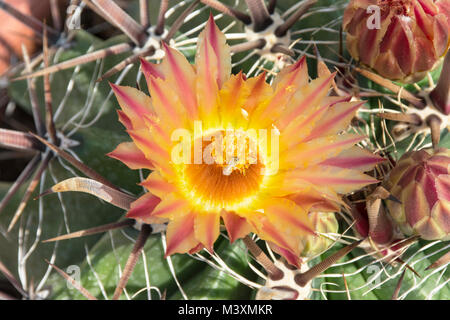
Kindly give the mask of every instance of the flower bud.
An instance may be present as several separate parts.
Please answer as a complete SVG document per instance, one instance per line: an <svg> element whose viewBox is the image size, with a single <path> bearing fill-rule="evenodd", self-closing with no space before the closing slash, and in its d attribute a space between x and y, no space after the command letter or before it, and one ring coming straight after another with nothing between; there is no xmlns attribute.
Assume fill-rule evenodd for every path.
<svg viewBox="0 0 450 320"><path fill-rule="evenodd" d="M386 202L390 214L405 235L417 234L426 240L450 240L450 149L441 148L435 151L430 149L411 152L404 154L398 162L395 168L391 172L388 181L388 188L392 195L399 199L401 203L390 201Z"/></svg>
<svg viewBox="0 0 450 320"><path fill-rule="evenodd" d="M416 82L424 77L426 72L432 70L449 49L450 11L450 0L351 0L345 11L343 19L343 27L347 34L347 47L352 57L372 69L385 78L405 82Z"/></svg>
<svg viewBox="0 0 450 320"><path fill-rule="evenodd" d="M338 223L335 216L335 212L310 212L308 215L313 225L316 232L320 234L315 236L313 235L308 235L303 242L304 247L301 255L308 257L318 254L326 249L331 245L333 241L321 234L334 233L338 233Z"/></svg>

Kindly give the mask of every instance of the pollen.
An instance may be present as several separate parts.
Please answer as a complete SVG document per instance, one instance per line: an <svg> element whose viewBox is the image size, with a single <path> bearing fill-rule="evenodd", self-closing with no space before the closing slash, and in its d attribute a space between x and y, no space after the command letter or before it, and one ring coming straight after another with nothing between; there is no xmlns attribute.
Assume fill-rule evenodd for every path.
<svg viewBox="0 0 450 320"><path fill-rule="evenodd" d="M221 130L196 138L202 141L196 141L202 146L201 150L202 156L200 164L198 154L195 158L197 150L193 150L192 163L183 165L181 181L183 181L185 190L193 200L204 208L233 210L239 204L245 203L256 196L262 187L265 176L264 171L265 166L263 154L258 155L260 150L256 139L242 130ZM194 141L193 146L197 145Z"/></svg>

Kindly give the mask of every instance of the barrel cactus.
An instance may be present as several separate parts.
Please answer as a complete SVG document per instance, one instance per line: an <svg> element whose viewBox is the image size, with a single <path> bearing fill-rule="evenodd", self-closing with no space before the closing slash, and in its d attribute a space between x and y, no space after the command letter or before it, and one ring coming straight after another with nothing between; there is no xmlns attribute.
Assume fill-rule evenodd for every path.
<svg viewBox="0 0 450 320"><path fill-rule="evenodd" d="M450 293L445 282L448 275L448 149L450 145L448 130L449 54L440 68L448 47L448 1L299 1L230 0L172 1L134 0L124 3L114 0L70 0L51 3L48 24L23 14L9 1L0 1L0 8L43 39L42 51L33 54L25 49L2 77L2 119L0 138L0 157L0 298L59 299L448 299ZM390 53L388 63L380 62L384 53L357 45L371 36L358 27L368 18L364 5L380 5L382 30L373 32L379 39L396 20L405 29L413 62L396 56L399 37L372 43ZM418 190L431 190L431 199L412 196ZM257 139L261 129L269 131L266 141ZM12 162L23 163L14 170L2 170ZM179 143L183 133L190 133L185 145ZM195 163L199 145L203 163ZM385 68L399 63L400 68ZM225 133L234 132L227 141Z"/></svg>

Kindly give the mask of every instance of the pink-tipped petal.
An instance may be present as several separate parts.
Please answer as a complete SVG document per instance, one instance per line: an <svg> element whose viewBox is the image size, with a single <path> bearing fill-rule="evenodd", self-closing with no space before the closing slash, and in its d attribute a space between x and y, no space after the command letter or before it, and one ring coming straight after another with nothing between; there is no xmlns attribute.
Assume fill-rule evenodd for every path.
<svg viewBox="0 0 450 320"><path fill-rule="evenodd" d="M118 117L120 122L124 125L127 130L132 130L133 128L133 126L130 118L121 110L117 110Z"/></svg>
<svg viewBox="0 0 450 320"><path fill-rule="evenodd" d="M131 169L140 169L144 168L153 170L154 166L151 161L147 159L140 149L132 142L125 142L118 145L115 150L107 154L110 157L118 160L122 162L126 165Z"/></svg>
<svg viewBox="0 0 450 320"><path fill-rule="evenodd" d="M320 120L329 109L336 104L344 102L347 102L351 99L348 97L327 97L322 100L323 105L319 105L314 109L308 110L311 111L294 119L282 130L280 138L281 142L281 149L288 149L297 144L304 141L310 134Z"/></svg>
<svg viewBox="0 0 450 320"><path fill-rule="evenodd" d="M152 115L154 114L152 106L152 102L150 98L142 92L134 88L125 86L121 86L110 83L114 93L123 111L128 118L131 122L134 129L139 129L144 127L143 117L146 115Z"/></svg>
<svg viewBox="0 0 450 320"><path fill-rule="evenodd" d="M165 257L172 255L176 253L186 253L192 250L198 249L199 242L196 239L194 233L194 227L195 215L192 213L187 213L173 221L169 222L166 233L166 239L167 245L165 255Z"/></svg>
<svg viewBox="0 0 450 320"><path fill-rule="evenodd" d="M182 54L176 50L170 47L163 41L163 45L166 56L161 64L161 68L165 75L165 81L172 85L180 100L185 107L187 113L191 119L195 119L197 116L197 106L195 82L196 75L193 68Z"/></svg>
<svg viewBox="0 0 450 320"><path fill-rule="evenodd" d="M294 255L299 256L301 252L300 238L288 234L283 232L275 225L266 218L262 218L259 224L254 224L258 234L263 240L269 241L286 250Z"/></svg>
<svg viewBox="0 0 450 320"><path fill-rule="evenodd" d="M214 117L218 110L218 97L219 87L217 82L218 66L216 54L213 54L213 50L209 42L199 37L197 54L196 58L197 74L196 84L199 115L203 118ZM212 125L218 125L218 119L213 121Z"/></svg>
<svg viewBox="0 0 450 320"><path fill-rule="evenodd" d="M220 232L220 214L216 212L196 212L195 215L195 221L194 226L195 238L206 248L212 253L214 251L213 247L214 243L218 237Z"/></svg>
<svg viewBox="0 0 450 320"><path fill-rule="evenodd" d="M155 141L155 137L148 128L138 130L128 131L128 133L137 147L138 147L148 160L153 164L164 173L164 176L174 176L174 172L170 162L171 157L167 150L160 145Z"/></svg>
<svg viewBox="0 0 450 320"><path fill-rule="evenodd" d="M355 146L351 148L340 153L338 156L330 158L320 163L322 165L332 166L347 169L358 169L364 172L371 170L376 165L386 160L385 159L365 149Z"/></svg>
<svg viewBox="0 0 450 320"><path fill-rule="evenodd" d="M290 251L275 244L276 243L269 242L270 248L275 252L282 256L286 259L288 263L300 269L302 261L301 258Z"/></svg>
<svg viewBox="0 0 450 320"><path fill-rule="evenodd" d="M339 133L344 130L349 126L351 121L355 115L357 111L365 102L363 101L358 101L356 102L349 102L339 103L329 108L325 115L319 121L306 140L310 140L316 138L320 136L324 136Z"/></svg>
<svg viewBox="0 0 450 320"><path fill-rule="evenodd" d="M222 210L221 215L228 233L229 238L231 243L232 243L238 239L243 238L252 231L251 227L247 222L245 218L239 216L233 212L229 211Z"/></svg>
<svg viewBox="0 0 450 320"><path fill-rule="evenodd" d="M130 218L135 219L141 222L148 223L156 223L161 221L160 219L154 220L156 219L151 217L151 214L155 208L161 201L161 199L154 195L150 193L146 193L131 204L131 208L127 213L127 217Z"/></svg>
<svg viewBox="0 0 450 320"><path fill-rule="evenodd" d="M277 122L277 127L282 130L294 119L299 116L308 112L308 109L315 108L322 100L327 94L330 88L336 73L332 73L331 75L315 79L305 86L293 96L292 100L283 112Z"/></svg>
<svg viewBox="0 0 450 320"><path fill-rule="evenodd" d="M272 86L274 88L272 97L270 98L268 102L261 105L255 110L252 116L250 126L254 127L259 124L262 127L270 126L274 121L274 119L278 119L283 112L284 108L288 103L291 98L301 86L306 86L308 79L308 71L305 57L302 58L292 65L287 67L285 71L281 71L277 78Z"/></svg>
<svg viewBox="0 0 450 320"><path fill-rule="evenodd" d="M197 70L197 81L196 79L198 108L200 116L208 119L206 126L215 126L219 125L219 120L216 114L218 106L218 92L225 82L229 79L231 71L231 58L229 46L226 43L226 39L223 33L217 27L211 14L205 28L198 37L197 46L196 62Z"/></svg>
<svg viewBox="0 0 450 320"><path fill-rule="evenodd" d="M184 199L179 197L172 193L163 198L156 208L152 211L151 215L152 217L167 218L172 220L176 219L180 216L186 214L189 210L189 203Z"/></svg>
<svg viewBox="0 0 450 320"><path fill-rule="evenodd" d="M214 55L215 59L209 59L210 62L214 62L213 70L217 71L214 77L219 90L225 82L229 79L231 72L231 56L230 49L226 42L226 37L220 30L215 23L211 13L205 28L199 36L198 41L198 46L196 63L204 64L202 60L208 58L201 54ZM208 44L212 51L202 52L201 48L204 43L208 43Z"/></svg>
<svg viewBox="0 0 450 320"><path fill-rule="evenodd" d="M153 64L142 58L140 58L141 65L141 69L148 83L148 79L151 77L156 78L160 78L165 79L165 75L161 69L161 64Z"/></svg>
<svg viewBox="0 0 450 320"><path fill-rule="evenodd" d="M308 71L306 63L306 56L303 56L293 64L286 67L281 70L276 76L274 80L272 85L275 89L277 91L285 90L293 86L301 87L307 84L309 78Z"/></svg>
<svg viewBox="0 0 450 320"><path fill-rule="evenodd" d="M284 152L286 153L280 156L280 163L291 168L298 168L307 167L325 161L325 160L338 155L343 151L350 148L365 138L363 136L352 134L343 134L338 136L329 136L315 139L299 144L294 148L289 149Z"/></svg>
<svg viewBox="0 0 450 320"><path fill-rule="evenodd" d="M312 224L308 217L307 209L297 205L296 203L287 199L279 198L274 198L265 202L263 206L264 212L273 225L277 227L278 230L283 230L283 233L294 235L314 234L314 229Z"/></svg>
<svg viewBox="0 0 450 320"><path fill-rule="evenodd" d="M154 109L160 121L168 127L173 129L180 128L184 128L187 118L186 108L182 105L180 98L176 95L172 94L173 88L170 83L158 78L150 78L149 83L149 89Z"/></svg>
<svg viewBox="0 0 450 320"><path fill-rule="evenodd" d="M141 182L140 185L143 186L150 192L161 198L165 197L164 196L174 192L177 190L175 186L162 177L157 171L153 171L147 178L147 179Z"/></svg>
<svg viewBox="0 0 450 320"><path fill-rule="evenodd" d="M245 81L241 71L238 75L234 75L225 83L220 91L220 114L222 126L226 128L231 127L237 128L244 127L247 123L247 121L243 115L242 110L245 105L250 94L250 90Z"/></svg>
<svg viewBox="0 0 450 320"><path fill-rule="evenodd" d="M340 207L337 203L328 199L324 198L322 194L314 190L307 190L304 192L298 192L286 197L290 200L294 202L298 205L306 209L310 209L310 211L330 212L334 212L339 211Z"/></svg>
<svg viewBox="0 0 450 320"><path fill-rule="evenodd" d="M296 170L292 173L291 178L296 179L303 180L319 187L324 186L332 188L338 193L345 194L361 188L367 185L380 182L377 179L361 173L360 171L333 167L321 166L317 166L309 167L304 170Z"/></svg>

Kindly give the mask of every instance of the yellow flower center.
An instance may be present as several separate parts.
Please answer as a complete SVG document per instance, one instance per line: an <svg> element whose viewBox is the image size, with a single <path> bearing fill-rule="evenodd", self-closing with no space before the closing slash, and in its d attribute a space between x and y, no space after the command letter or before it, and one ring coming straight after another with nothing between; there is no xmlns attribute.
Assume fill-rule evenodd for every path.
<svg viewBox="0 0 450 320"><path fill-rule="evenodd" d="M192 162L183 166L182 174L183 188L188 198L199 208L207 211L211 210L218 211L222 209L233 210L247 206L251 203L262 187L265 175L264 157L259 154L260 149L255 138L250 136L247 132L240 130L227 131L220 129L211 133L195 138L193 145Z"/></svg>

